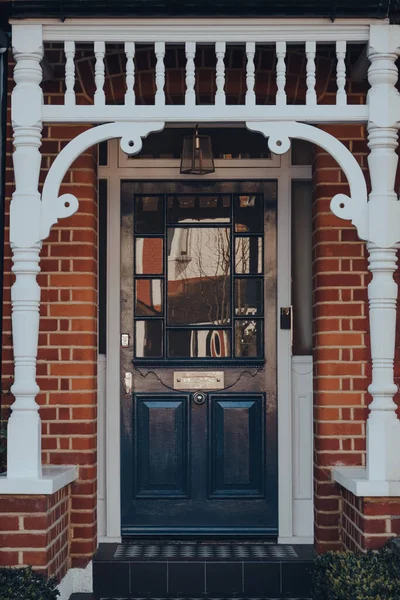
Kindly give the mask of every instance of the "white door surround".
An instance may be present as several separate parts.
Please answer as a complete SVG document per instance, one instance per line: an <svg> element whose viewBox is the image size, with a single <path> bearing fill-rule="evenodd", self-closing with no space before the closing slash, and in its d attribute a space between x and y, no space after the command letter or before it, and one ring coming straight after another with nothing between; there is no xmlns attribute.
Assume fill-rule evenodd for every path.
<svg viewBox="0 0 400 600"><path fill-rule="evenodd" d="M270 149L278 155L287 152L291 138L307 139L321 146L336 159L349 180L350 196L336 195L331 202L331 210L340 218L352 221L361 239L367 242L372 280L368 287L372 365L372 380L369 390L373 398L367 425L367 469L338 469L336 475L340 483L358 495L375 496L400 495L400 423L395 412L394 360L397 286L392 276L397 268L396 253L400 239L400 203L394 189L397 162L396 148L400 119L400 93L396 90L397 72L396 61L400 53L400 26L369 19L339 19L332 23L325 19L245 19L239 24L234 19L149 19L145 20L123 19L42 20L29 19L12 22L12 42L16 64L14 72L15 86L12 93L12 121L15 150L13 156L16 189L12 198L10 213L10 241L13 254L12 318L15 377L12 389L15 399L8 425L8 475L0 478L0 493L43 493L39 407L35 399L39 390L36 381L40 293L37 281L41 243L58 219L71 216L78 208L79 200L70 194L59 196L60 184L75 158L90 146L106 139L120 138L122 148L127 154L140 152L143 137L164 127L165 123L241 123L269 138ZM93 123L98 125L74 138L59 154L49 170L41 196L38 190L41 159L40 148L43 123ZM372 187L368 200L364 177L353 156L339 140L313 125L323 123L351 123L367 123L370 154L368 158ZM363 104L347 104L344 57L347 43L367 43L370 63L368 101ZM50 105L43 102L41 61L45 42L63 42L66 58L64 104ZM134 95L134 45L144 41L153 45L156 59L155 78L156 89L154 105L136 105ZM127 91L123 105L106 104L104 91L106 43L122 41L127 59L126 81ZM257 105L255 95L255 50L258 43L274 43L277 57L276 72L277 92L274 105ZM226 105L224 56L227 43L244 43L247 58L245 102L240 105ZM211 105L196 105L194 55L197 43L214 44L217 59L215 103ZM183 105L166 105L164 88L166 43L184 43L186 56L186 92ZM335 43L337 60L336 96L330 105L318 104L316 97L315 52L317 45L326 42ZM307 59L307 94L303 105L286 105L286 44L302 43ZM75 45L77 41L93 43L95 58L95 91L92 104L77 105L75 93ZM59 478L63 468L51 467L50 481ZM120 276L115 264L110 277ZM114 430L107 422L107 436ZM112 214L109 223L115 227Z"/></svg>
<svg viewBox="0 0 400 600"><path fill-rule="evenodd" d="M122 179L156 180L192 178L179 175L179 161L150 159L130 160L121 152L116 139L108 143L108 165L98 167L99 179L106 179L108 192L107 273L107 348L105 396L100 403L105 409L99 416L99 431L105 431L105 439L98 439L99 457L105 456L103 464L99 464L99 489L101 493L98 504L98 515L104 515L104 521L99 523L99 542L120 540L120 471L115 466L120 464L120 427L119 422L120 372L119 358L120 350L120 298L116 290L120 290L120 189ZM278 378L278 419L279 541L283 543L313 543L312 423L312 360L307 357L307 369L292 364L291 349L291 332L278 329L277 350ZM291 180L310 180L312 176L311 166L292 166L290 151L281 156L271 154L271 159L259 160L217 160L215 173L202 177L206 179L230 180L269 179L277 180L278 191L277 228L277 251L278 261L277 306L291 306L291 221ZM304 462L293 464L293 439L299 449L299 434L303 437L307 455L303 455ZM292 396L292 367L296 372L295 381L301 380ZM295 401L305 403L304 412L300 412L292 406ZM300 422L304 429L300 432Z"/></svg>

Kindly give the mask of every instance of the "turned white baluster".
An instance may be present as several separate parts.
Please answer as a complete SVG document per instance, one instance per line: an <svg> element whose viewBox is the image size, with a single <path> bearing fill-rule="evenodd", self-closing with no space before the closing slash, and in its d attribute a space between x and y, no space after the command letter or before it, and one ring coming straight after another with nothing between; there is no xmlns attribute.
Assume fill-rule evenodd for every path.
<svg viewBox="0 0 400 600"><path fill-rule="evenodd" d="M195 66L194 61L196 49L196 42L186 42L185 48L186 56L186 83L185 104L190 106L194 106L196 101L195 94Z"/></svg>
<svg viewBox="0 0 400 600"><path fill-rule="evenodd" d="M285 91L286 77L286 66L285 62L286 50L286 42L280 41L276 43L276 55L277 59L276 72L277 92L276 97L276 105L286 105L286 95Z"/></svg>
<svg viewBox="0 0 400 600"><path fill-rule="evenodd" d="M306 41L306 57L307 61L306 68L306 82L307 86L306 99L306 105L317 105L317 98L315 89L316 81L316 67L315 63L316 49L316 41Z"/></svg>
<svg viewBox="0 0 400 600"><path fill-rule="evenodd" d="M337 41L336 44L337 68L337 92L336 101L337 105L343 106L347 104L347 97L345 89L346 79L346 68L345 64L346 50L346 41Z"/></svg>
<svg viewBox="0 0 400 600"><path fill-rule="evenodd" d="M96 89L94 97L94 101L95 105L104 105L105 103L104 82L105 84L105 67L104 63L105 49L105 41L96 41L94 44L94 50L96 62L95 63L95 79Z"/></svg>
<svg viewBox="0 0 400 600"><path fill-rule="evenodd" d="M66 41L64 45L65 57L66 55L65 75L66 89L64 101L66 106L72 106L76 104L76 100L74 88L75 84L75 64L74 60L75 54L75 42L71 41Z"/></svg>
<svg viewBox="0 0 400 600"><path fill-rule="evenodd" d="M226 105L226 100L224 88L225 84L225 68L224 59L226 48L225 42L216 42L215 46L217 62L216 69L216 86L215 105Z"/></svg>
<svg viewBox="0 0 400 600"><path fill-rule="evenodd" d="M160 106L161 105L165 105L165 95L164 91L165 81L165 67L164 63L165 51L165 42L155 42L155 53L157 61L156 64L156 85L155 104Z"/></svg>
<svg viewBox="0 0 400 600"><path fill-rule="evenodd" d="M15 186L10 209L10 240L13 256L13 272L16 278L11 290L14 362L15 366L14 381L11 390L15 397L8 427L7 478L40 478L42 473L41 460L41 423L35 398L39 390L36 380L36 363L38 342L40 289L36 280L39 269L41 201L38 186L41 161L40 147L41 141L43 95L40 87L42 72L40 64L43 56L42 29L40 25L24 25L13 26L13 48L16 65L14 71L15 87L12 93L12 121L14 133L14 151L13 158L15 178Z"/></svg>
<svg viewBox="0 0 400 600"><path fill-rule="evenodd" d="M135 105L135 94L134 90L135 76L135 68L134 64L135 48L135 44L132 42L125 42L125 52L127 61L126 64L126 86L125 101L125 105Z"/></svg>
<svg viewBox="0 0 400 600"><path fill-rule="evenodd" d="M254 63L255 51L255 42L247 42L246 45L247 65L246 66L246 96L245 101L246 105L256 105L256 98L254 90L255 82L255 67Z"/></svg>

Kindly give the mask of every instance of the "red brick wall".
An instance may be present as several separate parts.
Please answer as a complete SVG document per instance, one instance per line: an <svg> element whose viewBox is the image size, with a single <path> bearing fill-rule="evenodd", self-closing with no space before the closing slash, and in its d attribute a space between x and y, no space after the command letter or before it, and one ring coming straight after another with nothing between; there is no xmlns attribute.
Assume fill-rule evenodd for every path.
<svg viewBox="0 0 400 600"><path fill-rule="evenodd" d="M70 542L69 538L71 507L70 485L51 495L19 496L1 496L0 501L0 565L12 565L16 566L31 565L47 576L55 576L60 580L65 574L69 565L69 552Z"/></svg>
<svg viewBox="0 0 400 600"><path fill-rule="evenodd" d="M360 498L356 497L350 492L342 488L341 492L342 498L341 531L341 536L343 549L355 551L380 548L386 541L392 537L400 535L400 498Z"/></svg>

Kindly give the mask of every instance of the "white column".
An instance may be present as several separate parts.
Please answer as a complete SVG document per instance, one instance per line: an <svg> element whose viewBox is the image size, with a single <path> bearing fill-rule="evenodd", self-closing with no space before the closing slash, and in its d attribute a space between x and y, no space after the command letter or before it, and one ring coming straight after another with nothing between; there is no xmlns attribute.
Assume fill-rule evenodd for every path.
<svg viewBox="0 0 400 600"><path fill-rule="evenodd" d="M368 127L368 143L370 150L368 161L371 180L371 190L368 206L368 233L369 269L373 276L368 288L372 366L372 381L368 389L373 399L367 424L367 480L372 481L400 481L400 422L397 418L393 397L397 390L394 380L394 365L397 297L398 291L393 275L397 268L397 243L400 239L400 224L398 211L398 199L394 188L398 158L396 152L397 145L399 96L395 88L397 73L395 62L399 53L399 27L371 27L371 37L368 55L371 63L368 76L371 87L368 97L370 112Z"/></svg>
<svg viewBox="0 0 400 600"><path fill-rule="evenodd" d="M41 25L20 25L13 28L13 50L16 63L14 74L16 85L12 94L12 120L15 150L13 157L16 189L12 197L10 212L10 238L13 255L13 272L16 278L11 290L13 339L15 372L14 383L11 390L15 397L8 425L8 456L7 477L15 479L22 478L40 478L42 473L41 460L41 427L37 404L35 398L39 390L36 380L36 364L38 340L40 291L36 278L39 271L40 235L40 210L41 204L38 187L41 158L40 152L42 123L41 118L43 97L40 85L42 74L40 63L43 56Z"/></svg>

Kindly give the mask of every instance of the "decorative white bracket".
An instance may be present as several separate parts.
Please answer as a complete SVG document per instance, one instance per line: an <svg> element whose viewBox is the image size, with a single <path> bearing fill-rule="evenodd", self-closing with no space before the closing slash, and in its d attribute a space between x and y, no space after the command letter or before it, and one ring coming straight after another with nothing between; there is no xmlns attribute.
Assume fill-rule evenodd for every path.
<svg viewBox="0 0 400 600"><path fill-rule="evenodd" d="M262 133L268 140L269 149L276 154L283 154L289 150L292 138L300 139L311 142L323 148L333 157L346 175L350 189L350 196L343 194L337 194L331 199L330 207L333 213L341 219L350 220L358 230L362 222L362 216L367 206L367 191L365 179L362 170L354 157L344 144L330 134L311 125L295 122L249 122L245 124L249 130Z"/></svg>
<svg viewBox="0 0 400 600"><path fill-rule="evenodd" d="M13 243L17 246L29 246L48 237L51 228L59 219L71 216L78 210L79 203L77 198L71 194L58 195L63 178L71 165L81 153L91 146L109 139L121 138L120 144L123 151L130 155L138 154L143 146L142 138L153 132L161 131L164 127L164 122L119 122L97 126L82 133L67 144L59 154L52 165L48 173L43 187L40 211L40 228L38 233L34 228L29 230L17 228L13 233Z"/></svg>

